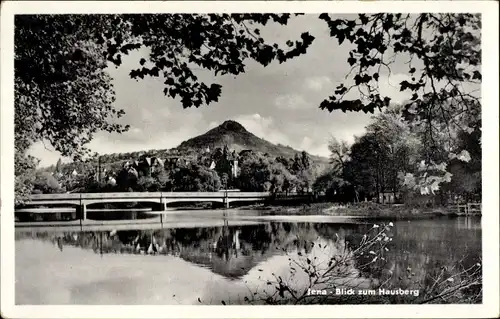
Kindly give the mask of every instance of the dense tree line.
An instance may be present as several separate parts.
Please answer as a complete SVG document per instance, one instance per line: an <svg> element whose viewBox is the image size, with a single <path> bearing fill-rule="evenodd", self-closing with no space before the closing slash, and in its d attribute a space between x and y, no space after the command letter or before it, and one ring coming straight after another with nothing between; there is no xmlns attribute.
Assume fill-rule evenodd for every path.
<svg viewBox="0 0 500 319"><path fill-rule="evenodd" d="M313 162L305 151L292 158L276 157L259 152L249 151L242 152L241 156L229 150L227 146L223 148L216 148L212 152L199 155L195 160L189 162L183 161L181 157L172 163L168 161L160 162L155 157L151 158L143 154L137 161L131 160L125 162L101 163L101 173L99 178L97 162L93 159L87 161L59 164L38 171L34 188L36 193L49 193L69 191L81 192L130 191L216 191L227 188L245 191L268 191L274 193L303 192L309 192L320 168ZM238 160L235 165L231 160ZM231 166L236 165L236 169Z"/></svg>
<svg viewBox="0 0 500 319"><path fill-rule="evenodd" d="M412 121L412 114L407 106L394 105L372 117L364 135L357 137L352 145L333 139L330 143L332 168L317 179L314 186L317 191L325 191L329 197L341 200L353 200L374 199L378 202L380 193L393 193L395 197L422 195L434 195L438 199L444 200L457 197L470 200L481 198L481 142L480 113L477 109L475 115L470 117L466 126L459 130L451 131L447 126L436 123L433 129L433 138L437 142L431 146L425 142L428 133ZM463 150L458 154L449 151L453 148Z"/></svg>

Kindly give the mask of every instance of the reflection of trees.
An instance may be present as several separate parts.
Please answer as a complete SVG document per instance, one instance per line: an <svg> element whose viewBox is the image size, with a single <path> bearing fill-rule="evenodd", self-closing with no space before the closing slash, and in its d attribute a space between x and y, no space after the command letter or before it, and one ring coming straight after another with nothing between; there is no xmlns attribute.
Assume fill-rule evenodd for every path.
<svg viewBox="0 0 500 319"><path fill-rule="evenodd" d="M274 255L283 253L282 249L291 250L311 244L317 237L317 233L311 223L268 223L248 226L237 226L186 228L169 229L142 231L144 230L128 230L113 232L69 232L61 234L39 233L34 237L50 240L55 244L59 241L62 246L69 245L90 249L103 254L112 253L120 253L170 255L178 256L185 260L206 266L215 272L230 278L238 278L244 275L257 264L264 261ZM25 236L32 237L29 233Z"/></svg>
<svg viewBox="0 0 500 319"><path fill-rule="evenodd" d="M51 241L62 248L67 244L104 253L111 253L173 255L190 262L202 265L228 278L240 278L258 264L277 254L299 250L307 254L313 249L313 245L322 242L338 250L348 249L356 249L361 242L364 234L372 225L346 225L319 223L287 223L271 222L266 224L239 226L210 227L149 230L131 230L112 232L34 233L16 233L16 238L33 237ZM443 227L433 221L399 222L392 233L394 240L387 245L388 250L383 253L384 259L364 267L361 271L362 276L368 278L385 279L390 277L391 284L396 287L404 288L416 281L426 286L436 270L446 266L452 274L453 270L449 267L459 263L465 268L480 262L481 252L477 249L481 236L481 230L473 231L456 227ZM355 267L366 264L373 256L356 256ZM460 241L460 245L453 241Z"/></svg>

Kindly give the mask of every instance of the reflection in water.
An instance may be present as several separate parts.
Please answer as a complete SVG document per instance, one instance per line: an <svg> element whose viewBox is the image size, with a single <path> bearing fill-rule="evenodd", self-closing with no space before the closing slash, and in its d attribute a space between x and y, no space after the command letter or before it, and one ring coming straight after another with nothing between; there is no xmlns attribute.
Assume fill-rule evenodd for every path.
<svg viewBox="0 0 500 319"><path fill-rule="evenodd" d="M93 251L104 256L112 256L118 264L121 257L120 274L116 274L111 270L109 276L95 283L102 290L108 288L115 291L119 281L126 281L139 271L148 272L150 258L178 258L194 266L192 276L197 267L208 270L213 274L224 278L224 283L218 283L205 272L201 276L209 283L196 291L210 296L213 303L224 289L232 296L244 286L250 284L257 287L266 274L284 274L289 270L288 255L300 252L318 259L318 246L329 247L330 254L358 245L371 225L344 225L324 223L298 223L270 222L262 224L232 226L226 222L223 227L200 227L145 230L117 230L94 232L15 232L18 244L34 239L38 242L52 242L60 251L61 256L69 255L65 248L70 247ZM377 281L389 273L394 286L404 288L410 285L410 279L425 282L430 272L440 266L461 262L467 265L477 263L481 256L481 235L480 220L469 218L396 222L392 234L394 239L388 246L383 267L364 268L358 276ZM140 303L139 299L121 293L114 296L118 299L107 301L111 303ZM129 259L124 259L126 255L151 255L142 260L138 270ZM25 256L20 252L16 257L16 275L24 270ZM169 277L191 276L180 265ZM94 265L82 258L78 263L90 272L96 270ZM84 298L82 292L86 289L82 287L72 294L74 299ZM39 262L51 266L51 259L42 255ZM55 282L61 282L56 268L52 274ZM220 284L218 292L207 288ZM165 264L174 263L173 259L165 259ZM364 264L367 260L359 259L356 263ZM82 300L69 300L68 303L78 303ZM65 281L64 286L72 284Z"/></svg>

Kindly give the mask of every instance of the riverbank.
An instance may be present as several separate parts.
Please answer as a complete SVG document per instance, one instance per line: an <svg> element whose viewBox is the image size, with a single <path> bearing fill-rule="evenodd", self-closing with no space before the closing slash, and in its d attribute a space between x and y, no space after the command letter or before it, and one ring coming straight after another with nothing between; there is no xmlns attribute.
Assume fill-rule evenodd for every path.
<svg viewBox="0 0 500 319"><path fill-rule="evenodd" d="M455 217L459 215L451 211L445 207L438 207L422 208L412 207L402 204L389 204L363 203L344 205L333 203L313 203L311 204L303 204L299 206L285 206L263 205L264 204L241 207L239 209L255 209L265 211L267 215L324 215L344 217L345 216L364 217L385 220L429 219L446 216L451 217Z"/></svg>
<svg viewBox="0 0 500 319"><path fill-rule="evenodd" d="M444 207L418 207L401 204L379 204L370 202L366 202L350 204L343 204L327 202L311 203L300 203L296 202L282 203L268 203L260 203L244 205L236 205L230 210L241 211L254 210L259 212L259 215L270 216L333 216L341 218L361 218L396 221L397 220L406 220L429 219L444 217L455 217L459 216L456 209ZM137 205L135 207L123 209L109 207L88 209L88 217L92 219L93 214L97 214L99 220L102 218L101 213L106 212L106 220L118 218L123 217L122 214L125 211L136 214L147 214L152 210L158 213L158 211L150 207L140 207L143 205ZM215 207L210 203L205 202L169 206L169 212L182 211L225 211L226 209L222 207ZM53 212L55 214L44 214L44 216L52 215L57 221L57 215L67 208L40 208L36 209L45 213Z"/></svg>

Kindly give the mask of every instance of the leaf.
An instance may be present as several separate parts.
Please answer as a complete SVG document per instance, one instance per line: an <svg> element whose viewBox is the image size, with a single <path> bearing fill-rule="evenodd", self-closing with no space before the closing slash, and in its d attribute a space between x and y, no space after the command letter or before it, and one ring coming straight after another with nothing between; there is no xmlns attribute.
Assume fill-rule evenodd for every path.
<svg viewBox="0 0 500 319"><path fill-rule="evenodd" d="M345 35L343 33L339 32L337 35L337 38L340 46L344 41L345 39Z"/></svg>
<svg viewBox="0 0 500 319"><path fill-rule="evenodd" d="M329 13L323 13L319 15L319 19L320 19L328 21L330 20L330 18L328 14Z"/></svg>
<svg viewBox="0 0 500 319"><path fill-rule="evenodd" d="M358 15L360 20L362 24L367 24L368 22L368 16L367 18L366 14L360 14Z"/></svg>
<svg viewBox="0 0 500 319"><path fill-rule="evenodd" d="M480 72L476 70L473 73L472 79L482 80L482 76Z"/></svg>

